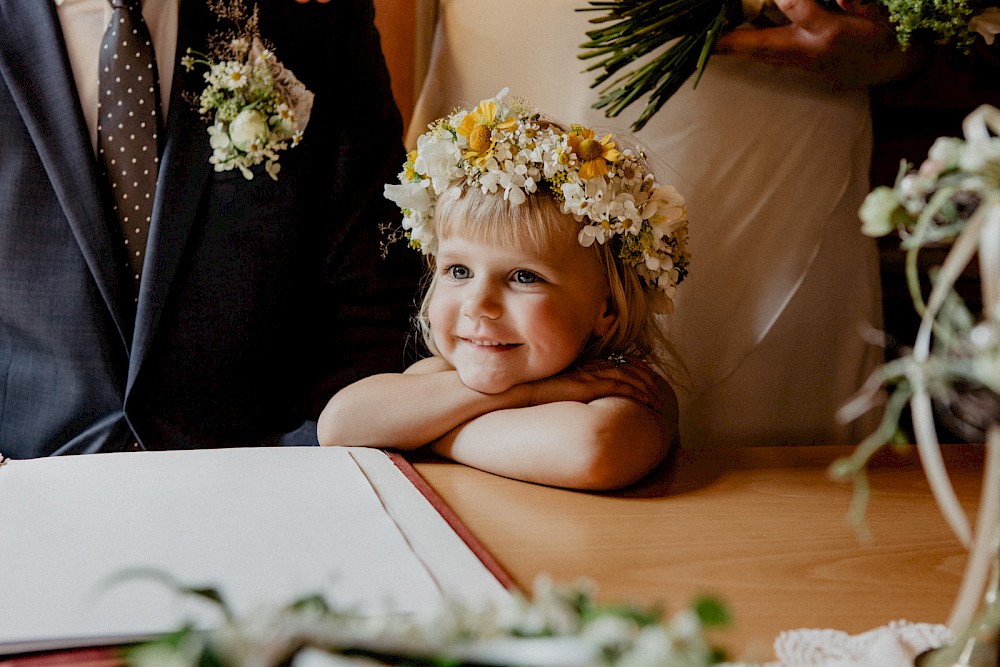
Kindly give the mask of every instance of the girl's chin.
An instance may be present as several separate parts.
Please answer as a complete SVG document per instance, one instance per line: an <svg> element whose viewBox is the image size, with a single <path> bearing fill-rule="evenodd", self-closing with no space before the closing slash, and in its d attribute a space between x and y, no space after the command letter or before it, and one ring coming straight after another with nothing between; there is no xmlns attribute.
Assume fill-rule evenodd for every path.
<svg viewBox="0 0 1000 667"><path fill-rule="evenodd" d="M524 381L478 372L481 369L474 369L464 372L459 369L459 377L466 386L478 392L486 394L498 394L503 392Z"/></svg>
<svg viewBox="0 0 1000 667"><path fill-rule="evenodd" d="M471 389L484 394L499 394L513 387L516 383L474 379L467 381L463 378L463 383Z"/></svg>

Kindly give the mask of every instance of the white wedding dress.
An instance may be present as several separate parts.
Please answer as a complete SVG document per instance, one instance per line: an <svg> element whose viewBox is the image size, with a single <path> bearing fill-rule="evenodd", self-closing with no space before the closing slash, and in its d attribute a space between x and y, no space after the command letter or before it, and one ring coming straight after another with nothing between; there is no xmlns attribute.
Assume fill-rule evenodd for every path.
<svg viewBox="0 0 1000 667"><path fill-rule="evenodd" d="M881 360L881 349L865 341L881 326L881 303L876 244L862 236L856 212L867 190L872 136L866 92L833 93L813 74L715 56L696 89L688 82L633 139L653 156L660 180L674 184L686 196L690 221L691 276L679 287L675 313L665 318L665 327L691 377L679 390L682 442L687 447L786 444L853 443L873 429L872 418L850 424L839 424L834 415ZM589 87L594 77L577 57L593 12L575 12L586 0L441 0L430 64L406 140L411 149L429 122L461 105L470 106L506 88L558 121L581 123L597 130L627 130L646 102L643 98L614 120L591 108L598 93Z"/></svg>

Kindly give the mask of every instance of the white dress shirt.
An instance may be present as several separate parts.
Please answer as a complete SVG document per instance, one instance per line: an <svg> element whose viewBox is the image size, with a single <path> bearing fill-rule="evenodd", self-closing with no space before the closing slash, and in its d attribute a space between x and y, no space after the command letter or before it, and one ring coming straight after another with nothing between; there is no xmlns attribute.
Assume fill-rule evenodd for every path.
<svg viewBox="0 0 1000 667"><path fill-rule="evenodd" d="M99 52L105 30L111 20L112 10L109 0L54 0L61 25L82 109L96 155L98 92L98 74ZM143 17L149 28L155 52L160 83L160 94L162 117L166 118L171 87L178 29L178 0L143 0Z"/></svg>

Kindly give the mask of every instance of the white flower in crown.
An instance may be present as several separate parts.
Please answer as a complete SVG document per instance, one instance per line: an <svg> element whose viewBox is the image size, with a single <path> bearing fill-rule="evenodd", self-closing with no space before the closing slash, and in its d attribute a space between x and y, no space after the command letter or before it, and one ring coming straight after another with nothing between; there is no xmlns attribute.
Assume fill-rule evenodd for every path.
<svg viewBox="0 0 1000 667"><path fill-rule="evenodd" d="M216 10L236 24L236 29L227 33L228 39L219 36L213 39L208 55L189 50L181 62L188 71L200 64L208 68L204 76L207 85L198 99L199 113L213 118L208 131L213 152L209 160L217 172L238 169L246 179L254 178L250 167L264 163L266 173L275 181L280 170L279 153L299 143L309 119L314 97L276 58L273 51L265 45L259 34L257 8L248 17L240 0L233 0Z"/></svg>
<svg viewBox="0 0 1000 667"><path fill-rule="evenodd" d="M457 165L461 162L462 152L452 134L443 128L424 134L418 139L416 156L413 163L413 169L430 177L435 195L440 195L452 181L463 176L465 172Z"/></svg>
<svg viewBox="0 0 1000 667"><path fill-rule="evenodd" d="M634 268L655 297L654 302L662 312L670 312L677 285L686 277L688 264L686 207L682 196L671 186L657 183L640 152L619 148L611 134L598 138L592 130L573 124L567 131L544 121L538 113L519 102L506 103L507 88L493 98L483 101L471 110L460 109L430 124L398 175L399 184L387 184L383 193L403 210L402 227L412 246L429 255L437 252L433 221L436 201L450 186L460 183L519 205L535 192L546 191L581 224L578 241L586 247L620 238L619 258Z"/></svg>

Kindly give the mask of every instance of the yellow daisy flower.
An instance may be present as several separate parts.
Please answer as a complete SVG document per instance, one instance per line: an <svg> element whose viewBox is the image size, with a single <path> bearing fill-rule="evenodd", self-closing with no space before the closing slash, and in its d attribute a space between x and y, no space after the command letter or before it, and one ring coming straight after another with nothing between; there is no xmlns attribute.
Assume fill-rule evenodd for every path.
<svg viewBox="0 0 1000 667"><path fill-rule="evenodd" d="M472 111L467 114L456 131L460 135L466 137L468 144L468 149L465 153L465 159L474 159L478 165L482 165L490 156L495 145L492 135L493 129L510 130L517 126L517 120L512 117L501 120L497 117L498 109L496 103L492 100L484 100Z"/></svg>
<svg viewBox="0 0 1000 667"><path fill-rule="evenodd" d="M618 160L621 156L609 133L599 140L595 139L593 130L579 126L573 126L572 131L567 137L570 146L580 163L579 176L585 180L606 175L609 170L608 166Z"/></svg>
<svg viewBox="0 0 1000 667"><path fill-rule="evenodd" d="M418 156L418 150L412 150L407 155L407 159L404 166L405 177L407 181L412 181L416 180L417 176L415 169L414 164Z"/></svg>

